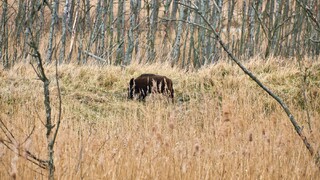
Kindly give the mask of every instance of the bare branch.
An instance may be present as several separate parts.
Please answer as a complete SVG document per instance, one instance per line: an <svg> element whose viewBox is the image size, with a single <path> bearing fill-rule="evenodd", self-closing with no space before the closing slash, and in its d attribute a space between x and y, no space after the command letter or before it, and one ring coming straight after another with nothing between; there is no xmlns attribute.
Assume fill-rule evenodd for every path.
<svg viewBox="0 0 320 180"><path fill-rule="evenodd" d="M296 1L301 8L302 6L302 8L306 13L309 18L313 21L316 26L315 30L316 29L319 33L320 31L320 24L317 20L315 16L311 10L310 7L309 7L305 4L300 1L301 0L296 0Z"/></svg>
<svg viewBox="0 0 320 180"><path fill-rule="evenodd" d="M15 140L15 138L11 131L10 131L1 119L0 118L0 122L2 125L0 127L5 134L8 138L10 141L10 143L12 143L12 139Z"/></svg>
<svg viewBox="0 0 320 180"><path fill-rule="evenodd" d="M17 142L13 134L7 127L5 123L0 119L1 126L0 127L8 139L8 140L1 139L0 143L1 143L11 151L14 152L16 152L13 147L16 141ZM24 157L29 161L36 165L37 165L41 168L46 169L48 165L48 162L38 158L29 151L28 150L24 150L27 156L23 156L21 152L18 152L17 155ZM34 131L34 127L31 132L28 136L27 139L29 139L31 135ZM24 143L18 143L19 145ZM14 140L15 142L13 142Z"/></svg>
<svg viewBox="0 0 320 180"><path fill-rule="evenodd" d="M95 55L94 54L87 51L83 51L83 52L92 57L95 58L95 59L106 63L108 61Z"/></svg>
<svg viewBox="0 0 320 180"><path fill-rule="evenodd" d="M231 59L241 68L243 72L249 76L252 80L256 82L258 86L259 86L265 91L274 99L277 101L286 113L297 134L298 134L301 139L311 155L311 156L315 157L316 161L320 156L319 152L315 152L313 148L309 142L308 141L305 135L303 134L302 129L297 122L287 106L282 100L279 96L274 93L261 82L257 77L253 75L251 71L250 71L229 51L227 47L224 43L219 35L214 31L214 27L211 24L198 9L182 3L178 2L179 4L187 7L195 11L204 21L212 30L214 34L216 39Z"/></svg>
<svg viewBox="0 0 320 180"><path fill-rule="evenodd" d="M320 38L319 40L315 40L311 38L309 39L314 43L320 43Z"/></svg>
<svg viewBox="0 0 320 180"><path fill-rule="evenodd" d="M56 58L56 72L55 74L56 78L56 82L58 94L58 118L56 130L55 130L53 138L53 145L54 145L60 126L61 121L62 107L62 102L61 93L59 81L58 70L58 61Z"/></svg>

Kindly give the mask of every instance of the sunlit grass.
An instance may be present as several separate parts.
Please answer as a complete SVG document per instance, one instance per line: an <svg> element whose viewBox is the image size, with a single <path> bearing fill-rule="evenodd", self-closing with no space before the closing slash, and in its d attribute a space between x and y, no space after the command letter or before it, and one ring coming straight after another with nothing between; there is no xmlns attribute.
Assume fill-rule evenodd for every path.
<svg viewBox="0 0 320 180"><path fill-rule="evenodd" d="M72 64L59 66L59 74L63 101L62 122L55 149L56 178L63 179L233 179L317 179L320 174L312 159L279 105L233 64L221 62L214 65L188 72L162 64L140 65L134 64L126 68L110 66L79 66ZM42 85L29 64L17 64L12 70L0 72L0 117L12 131L21 144L17 145L20 150L27 149L44 160L47 155L44 121L45 121L42 89ZM319 149L320 129L319 115L320 111L320 88L319 63L309 64L308 105L311 116L313 134L309 133L306 114L302 93L302 75L296 62L292 61L285 64L279 59L264 61L254 59L244 64L251 70L269 87L283 98L299 122L304 127L304 131L314 147ZM173 80L175 92L175 104L169 103L166 98L160 95L147 96L146 102L126 100L129 78L136 77L142 73L153 73L165 75ZM46 171L26 161L21 157L16 158L13 152L0 144L0 179L9 179L14 172L19 179L38 179L47 177ZM55 68L50 65L45 67L50 80L51 100L53 109L52 116L55 121L57 117L57 88L54 82ZM34 124L35 129L28 143L23 143ZM5 138L1 132L1 139Z"/></svg>

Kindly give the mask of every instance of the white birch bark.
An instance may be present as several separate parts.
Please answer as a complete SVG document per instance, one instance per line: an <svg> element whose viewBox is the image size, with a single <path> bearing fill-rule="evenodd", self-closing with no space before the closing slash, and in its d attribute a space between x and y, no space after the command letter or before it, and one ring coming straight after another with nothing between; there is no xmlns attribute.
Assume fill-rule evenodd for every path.
<svg viewBox="0 0 320 180"><path fill-rule="evenodd" d="M171 53L172 63L171 61L172 66L176 64L177 64L178 60L179 60L180 52L180 44L182 32L183 28L182 30L183 23L184 22L180 21L179 20L177 28L177 32L175 40L173 46L172 55ZM185 7L184 6L180 6L179 15L179 19L182 20L183 20L184 15L184 11ZM183 1L182 1L183 3L185 2Z"/></svg>
<svg viewBox="0 0 320 180"><path fill-rule="evenodd" d="M49 36L47 52L46 62L49 63L51 63L53 50L53 44L54 32L55 34L54 30L57 17L56 11L57 9L57 1L59 0L53 0L53 4L52 8L53 8L51 16L51 20Z"/></svg>

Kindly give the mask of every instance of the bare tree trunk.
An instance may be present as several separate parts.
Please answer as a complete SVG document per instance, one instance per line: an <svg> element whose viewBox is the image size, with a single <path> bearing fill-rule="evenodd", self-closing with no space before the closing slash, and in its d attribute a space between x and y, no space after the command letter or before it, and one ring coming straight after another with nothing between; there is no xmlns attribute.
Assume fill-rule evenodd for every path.
<svg viewBox="0 0 320 180"><path fill-rule="evenodd" d="M190 26L187 26L185 29L186 32L185 39L183 47L183 54L181 66L182 68L186 68L185 67L187 63L187 67L190 63L190 55L188 58L186 58L187 44L187 40L189 36L190 28ZM185 16L187 21L190 22L190 10L187 8L185 8L184 16ZM188 62L186 62L186 59L189 59L188 60ZM190 50L190 47L189 48Z"/></svg>
<svg viewBox="0 0 320 180"><path fill-rule="evenodd" d="M51 63L53 50L53 39L54 35L55 31L54 33L54 28L56 21L57 16L56 12L57 8L57 1L59 0L53 0L53 10L51 16L51 22L49 36L47 52L46 62L49 63Z"/></svg>
<svg viewBox="0 0 320 180"><path fill-rule="evenodd" d="M187 45L187 41L186 39L188 39L189 33L190 28L188 26L185 30L186 32L184 44L183 42L183 50L182 54L183 53L182 57L181 68L185 68L186 64L186 55Z"/></svg>
<svg viewBox="0 0 320 180"><path fill-rule="evenodd" d="M101 54L103 50L102 50L100 45L103 40L101 37L102 31L102 26L101 26L103 22L103 11L104 13L103 4L103 0L98 0L96 4L96 14L94 22L93 35L94 36L93 38L92 45L95 44L94 47L96 49L92 50L96 55Z"/></svg>
<svg viewBox="0 0 320 180"><path fill-rule="evenodd" d="M105 41L106 37L105 36L107 27L108 10L110 3L108 0L103 0L102 5L102 14L101 29L100 31L101 35L100 42L98 47L99 51L97 54L97 56L104 58L105 54L104 55L105 47Z"/></svg>
<svg viewBox="0 0 320 180"><path fill-rule="evenodd" d="M19 0L18 3L18 10L17 15L15 21L15 36L19 42L21 37L20 37L23 30L23 23L25 19L25 17L24 17L26 14L24 7L24 0ZM3 3L5 2L4 0ZM4 13L4 10L3 11Z"/></svg>
<svg viewBox="0 0 320 180"><path fill-rule="evenodd" d="M209 59L210 49L214 47L211 46L214 46L214 43L211 44L210 37L205 37L209 32L206 30L202 28L204 30L202 31L201 32L201 47L202 65L205 65L209 63ZM202 7L202 11L204 16L210 21L216 25L216 14L217 10L215 6L212 9L212 15L210 18L210 12L209 1L205 0L203 0L202 3L203 3L201 7ZM216 4L216 0L212 1Z"/></svg>
<svg viewBox="0 0 320 180"><path fill-rule="evenodd" d="M255 24L255 12L253 8L254 4L254 3L255 2L251 1L248 9L249 23L249 27L248 44L248 54L249 58L252 57L253 57L254 53L254 40Z"/></svg>
<svg viewBox="0 0 320 180"><path fill-rule="evenodd" d="M246 18L246 1L243 1L242 17L242 25L241 30L240 45L239 55L240 57L245 56L244 50L246 46L245 43L245 34Z"/></svg>
<svg viewBox="0 0 320 180"><path fill-rule="evenodd" d="M213 32L220 45L221 45L224 50L233 61L237 64L240 69L254 81L256 82L259 87L260 87L278 103L284 111L288 117L295 130L297 134L303 142L310 154L315 160L316 165L320 168L320 166L319 162L320 156L319 152L315 151L311 144L309 142L306 136L304 135L303 130L295 119L293 115L287 105L283 102L281 98L274 93L268 88L250 71L244 66L243 65L228 49L225 44L222 40L220 36L214 31L214 27L211 24L201 13L197 8L194 8L185 4L181 4L187 7L196 11L210 28Z"/></svg>
<svg viewBox="0 0 320 180"><path fill-rule="evenodd" d="M194 25L191 25L190 30L190 40L189 47L188 58L187 67L188 69L190 65L191 67L191 58L192 60L193 59L192 63L193 67L197 67L199 66L198 59L195 47L194 38L194 29L195 29ZM194 15L192 19L190 16L190 21L194 23L195 23L195 18ZM192 58L192 54L193 54L193 58Z"/></svg>
<svg viewBox="0 0 320 180"><path fill-rule="evenodd" d="M77 29L78 29L79 33L76 37L77 37L79 43L78 48L77 58L78 64L86 64L86 60L83 56L83 47L84 49L83 45L84 41L83 40L85 39L84 35L84 31L81 25L79 25Z"/></svg>
<svg viewBox="0 0 320 180"><path fill-rule="evenodd" d="M299 41L298 35L300 31L302 25L301 18L302 20L302 16L300 12L301 12L300 10L300 6L296 4L295 5L295 10L296 16L295 21L293 27L292 44L290 51L289 56L294 56L295 54L295 50L296 52L297 45Z"/></svg>
<svg viewBox="0 0 320 180"><path fill-rule="evenodd" d="M283 49L284 49L282 53L282 55L288 57L289 55L290 44L291 40L288 37L288 36L291 32L290 33L291 29L291 25L290 24L283 27L282 35L281 36L286 38L283 41ZM290 0L285 0L284 5L283 19L285 20L289 18L290 4Z"/></svg>
<svg viewBox="0 0 320 180"><path fill-rule="evenodd" d="M34 1L30 4L33 4L32 11L37 11L37 8L40 6L40 15L37 15L37 12L34 16L33 14L33 20L31 21L37 20L37 21L36 22L36 37L35 44L36 42L38 47L41 39L44 27L45 17L45 6L40 4L44 3L43 2L42 0L32 0ZM36 1L37 1L38 6L35 6Z"/></svg>
<svg viewBox="0 0 320 180"><path fill-rule="evenodd" d="M255 47L255 52L260 52L261 49L262 39L260 36L262 35L260 31L261 25L260 23L255 23L256 25L256 31L254 39L255 38L254 42L255 41L254 45ZM257 2L256 0L255 9L255 13L257 18L255 19L261 19L262 5L262 0L258 0Z"/></svg>
<svg viewBox="0 0 320 180"><path fill-rule="evenodd" d="M90 11L91 9L90 0L85 0L85 4L84 2L85 8L85 15L84 13L85 19L85 25L84 32L86 29L87 28L91 29L91 16Z"/></svg>
<svg viewBox="0 0 320 180"><path fill-rule="evenodd" d="M158 24L158 19L159 7L160 5L159 0L152 0L151 8L152 10L150 18L150 23L148 37L147 42L148 40L148 60L149 62L153 62L155 58L156 54L155 47L155 42ZM149 18L148 16L147 18Z"/></svg>
<svg viewBox="0 0 320 180"><path fill-rule="evenodd" d="M33 55L36 59L37 63L37 68L36 68L31 64L33 68L39 79L43 82L44 98L44 103L46 115L46 121L45 126L47 131L46 134L47 141L48 159L48 179L50 180L54 180L54 173L55 169L54 162L54 146L60 125L61 119L61 97L59 84L58 80L58 76L57 67L58 61L56 61L56 80L58 92L59 103L58 116L58 120L57 122L55 131L53 131L55 125L53 125L51 111L50 93L49 86L50 82L45 73L41 56L36 45L32 39L29 45L33 48Z"/></svg>
<svg viewBox="0 0 320 180"><path fill-rule="evenodd" d="M141 32L140 23L140 18L141 4L141 0L136 0L137 2L137 7L136 12L137 10L135 17L136 17L135 21L136 27L134 35L134 41L135 39L134 45L135 55L135 59L138 59L136 60L141 61L141 57L139 56L141 56L140 45L140 36Z"/></svg>
<svg viewBox="0 0 320 180"><path fill-rule="evenodd" d="M24 7L24 1L20 0L19 0L18 5L18 10L17 15L15 19L15 31L14 36L16 37L14 41L14 45L15 47L19 47L21 45L22 39L21 35L23 35L23 21L24 23L26 13ZM22 59L23 53L22 51L18 52L18 49L14 47L15 55L14 59ZM18 53L21 53L19 56L18 58ZM0 56L1 58L1 54L0 52ZM1 40L1 36L0 38ZM1 48L1 44L0 46Z"/></svg>
<svg viewBox="0 0 320 180"><path fill-rule="evenodd" d="M227 37L228 47L229 45L231 40L230 33L230 29L232 21L232 19L234 11L235 4L235 0L229 0L228 3L228 14L227 29Z"/></svg>
<svg viewBox="0 0 320 180"><path fill-rule="evenodd" d="M168 50L168 43L169 45L168 41L170 38L169 36L171 27L170 26L171 20L166 20L164 22L164 35L162 44L163 50L165 54L164 55L164 56L168 55L166 53ZM169 8L172 1L173 0L165 0L164 3L164 17L167 19L169 19L170 18L169 13Z"/></svg>
<svg viewBox="0 0 320 180"><path fill-rule="evenodd" d="M318 43L315 43L315 51L317 52L315 52L318 57L320 54L320 31L319 33L320 29L320 28L318 29L313 30L316 31L315 39L319 41ZM316 4L315 8L316 7L315 15L320 22L320 1L318 0L317 1L315 4Z"/></svg>
<svg viewBox="0 0 320 180"><path fill-rule="evenodd" d="M125 59L124 64L126 65L130 64L131 60L132 60L132 56L134 45L135 39L133 38L137 37L134 35L134 29L136 25L136 21L138 13L138 8L139 2L136 0L130 0L130 11L131 9L130 18L130 27L128 31L128 39L127 50Z"/></svg>
<svg viewBox="0 0 320 180"><path fill-rule="evenodd" d="M173 1L171 15L171 19L176 19L176 15L178 10L178 1L180 0L171 0ZM170 30L172 26L175 26L176 22L174 21L172 22L170 22L169 26Z"/></svg>
<svg viewBox="0 0 320 180"><path fill-rule="evenodd" d="M90 33L90 34L86 49L86 52L92 52L90 51L94 48L92 47L95 41L98 41L97 37L98 35L98 30L100 26L101 22L101 10L102 12L101 5L101 0L98 0L96 7L96 14L94 23L93 28ZM86 54L84 60L85 63L87 63L87 60L89 56L90 55ZM97 53L97 49L95 52Z"/></svg>
<svg viewBox="0 0 320 180"><path fill-rule="evenodd" d="M222 14L222 10L223 0L216 0L216 3L213 5L215 6L214 11L214 15L212 15L213 21L213 27L214 27L217 34L220 35L221 31ZM218 42L214 39L212 39L213 45L210 46L210 44L207 45L208 53L208 63L212 63L217 62L221 54L221 49L222 48L218 47ZM206 39L208 39L207 37Z"/></svg>
<svg viewBox="0 0 320 180"><path fill-rule="evenodd" d="M66 33L68 25L67 22L68 14L70 14L70 12L68 12L69 8L68 9L69 5L70 7L69 0L66 0L65 3L63 14L62 21L62 30L61 45L59 61L60 64L63 63L65 56L66 37Z"/></svg>
<svg viewBox="0 0 320 180"><path fill-rule="evenodd" d="M117 52L116 65L120 65L123 62L124 58L124 33L125 29L124 24L124 0L119 0L118 8L117 23Z"/></svg>
<svg viewBox="0 0 320 180"><path fill-rule="evenodd" d="M24 6L25 17L24 17L23 21L28 23L31 27L33 25L34 15L36 13L32 13L34 12L34 9L30 10L30 6L29 6L28 2L24 2L23 6ZM29 30L30 30L29 27L24 27L24 37L22 51L22 55L25 62L26 57L27 58L29 50L29 45L27 44L29 40L30 33Z"/></svg>
<svg viewBox="0 0 320 180"><path fill-rule="evenodd" d="M29 20L28 29L30 29L30 34L31 34L29 46L32 48L32 53L30 53L36 60L37 64L37 68L34 67L32 63L31 64L35 72L38 77L43 83L44 97L44 101L46 120L45 126L47 131L46 134L47 141L48 159L48 178L49 180L53 180L54 178L54 149L53 151L54 142L51 141L52 135L51 133L54 126L53 127L51 116L50 94L49 88L50 80L46 77L45 72L43 66L43 62L41 56L41 55L38 50L37 43L34 42L34 37L31 29L32 25L33 22ZM30 13L35 15L37 11L33 10L34 11ZM53 7L55 10L55 5Z"/></svg>
<svg viewBox="0 0 320 180"><path fill-rule="evenodd" d="M283 6L283 1L285 0L276 0L275 11L275 22L273 27L274 31L273 29L272 45L272 49L273 55L277 56L281 50L280 33L283 28L282 29L281 21L282 17L281 14Z"/></svg>
<svg viewBox="0 0 320 180"><path fill-rule="evenodd" d="M110 3L108 11L109 12L108 17L109 17L108 22L108 26L107 33L109 38L109 42L106 54L107 54L107 59L109 64L112 64L113 58L112 59L113 43L113 39L114 31L113 24L114 18L113 9L113 5L114 1L113 0L110 0L109 4Z"/></svg>
<svg viewBox="0 0 320 180"><path fill-rule="evenodd" d="M69 3L67 4L69 4L67 8L68 9L67 11L68 13L66 18L67 30L71 27L72 27L73 23L74 14L76 5L76 0L68 0Z"/></svg>
<svg viewBox="0 0 320 180"><path fill-rule="evenodd" d="M3 4L2 9L3 13L2 11L1 30L0 47L0 59L3 59L3 66L6 70L7 69L10 67L9 59L8 44L8 26L7 22L8 18L7 16L8 10L8 1L6 0L4 0L2 4Z"/></svg>
<svg viewBox="0 0 320 180"><path fill-rule="evenodd" d="M66 62L69 63L70 63L73 51L74 46L74 42L76 38L77 34L77 27L80 27L79 23L78 25L78 20L80 4L80 0L77 0L76 7L76 14L73 22L71 34L71 39L68 55ZM79 58L78 61L79 62L80 62Z"/></svg>
<svg viewBox="0 0 320 180"><path fill-rule="evenodd" d="M178 22L177 31L176 37L173 46L173 50L171 55L172 61L171 65L174 66L179 61L180 53L180 44L182 32L183 20L185 15L184 14L185 7L184 6L180 6L179 17L180 20L182 20ZM184 4L184 0L182 1Z"/></svg>

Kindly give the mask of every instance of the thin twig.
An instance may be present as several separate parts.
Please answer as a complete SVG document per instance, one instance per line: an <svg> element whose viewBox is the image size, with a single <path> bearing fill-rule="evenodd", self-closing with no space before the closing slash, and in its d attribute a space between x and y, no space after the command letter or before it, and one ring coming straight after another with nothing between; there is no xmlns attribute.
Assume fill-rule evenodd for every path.
<svg viewBox="0 0 320 180"><path fill-rule="evenodd" d="M320 156L319 152L315 152L312 146L308 141L308 140L304 134L303 135L302 129L297 122L287 106L282 100L281 98L274 93L261 82L257 77L253 75L251 71L250 71L229 51L227 47L224 43L219 35L214 30L214 28L210 23L197 8L192 7L186 4L184 4L180 2L177 3L191 9L195 11L204 21L211 29L219 43L228 55L242 70L245 74L246 74L253 80L265 91L273 98L277 101L286 113L292 125L293 125L296 132L299 136L308 150L311 156L315 157L316 162L319 168L320 168L320 164L318 164L318 160Z"/></svg>

